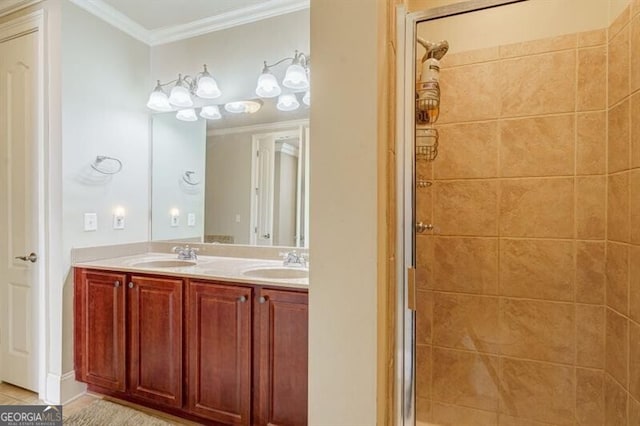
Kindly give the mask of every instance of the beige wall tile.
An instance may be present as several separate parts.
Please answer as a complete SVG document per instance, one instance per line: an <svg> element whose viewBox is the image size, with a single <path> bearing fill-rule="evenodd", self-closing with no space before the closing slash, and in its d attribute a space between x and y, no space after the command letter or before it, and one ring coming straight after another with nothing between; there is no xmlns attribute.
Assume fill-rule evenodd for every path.
<svg viewBox="0 0 640 426"><path fill-rule="evenodd" d="M629 266L630 264L629 273L629 317L640 324L640 246L631 246L629 249Z"/></svg>
<svg viewBox="0 0 640 426"><path fill-rule="evenodd" d="M636 14L640 13L640 0L632 0L631 3L631 16L635 16ZM638 423L639 425L640 423L640 422Z"/></svg>
<svg viewBox="0 0 640 426"><path fill-rule="evenodd" d="M498 426L498 416L497 412L486 411L453 405L434 402L432 410L432 416L431 420L432 424L440 426L478 425L489 426Z"/></svg>
<svg viewBox="0 0 640 426"><path fill-rule="evenodd" d="M640 169L636 169L631 171L629 175L629 198L630 220L630 241L635 244L640 244Z"/></svg>
<svg viewBox="0 0 640 426"><path fill-rule="evenodd" d="M432 339L432 329L433 307L433 293L430 291L422 291L420 290L416 292L416 344L430 344Z"/></svg>
<svg viewBox="0 0 640 426"><path fill-rule="evenodd" d="M498 326L499 304L497 297L443 293L434 293L434 315L433 342L434 346L441 346L451 348L471 350L493 353L499 353L499 330Z"/></svg>
<svg viewBox="0 0 640 426"><path fill-rule="evenodd" d="M630 101L631 131L630 129L631 139L631 155L630 166L634 168L640 167L640 91L631 96Z"/></svg>
<svg viewBox="0 0 640 426"><path fill-rule="evenodd" d="M576 371L576 419L578 425L602 425L604 422L604 373L600 370L590 370L578 368Z"/></svg>
<svg viewBox="0 0 640 426"><path fill-rule="evenodd" d="M499 94L501 98L501 117L514 117L527 115L571 112L575 110L576 78L576 56L574 50L551 53L537 56L527 56L500 62ZM534 72L530 70L555 70L552 72Z"/></svg>
<svg viewBox="0 0 640 426"><path fill-rule="evenodd" d="M577 114L577 135L576 158L576 170L577 174L602 174L606 172L607 158L606 147L607 149L607 139L606 126L607 114L603 111L595 112L581 113Z"/></svg>
<svg viewBox="0 0 640 426"><path fill-rule="evenodd" d="M528 179L506 180L501 181L500 211L500 236L528 237L572 238L574 234L574 178L558 178L556 179Z"/></svg>
<svg viewBox="0 0 640 426"><path fill-rule="evenodd" d="M630 91L633 92L640 89L640 17L636 16L631 23L630 28L630 47L631 51L630 62Z"/></svg>
<svg viewBox="0 0 640 426"><path fill-rule="evenodd" d="M433 223L433 193L430 186L427 188L416 188L416 217L417 221L421 221L425 223Z"/></svg>
<svg viewBox="0 0 640 426"><path fill-rule="evenodd" d="M498 121L491 121L466 124L447 125L439 127L440 143L437 161L434 162L435 179L498 177Z"/></svg>
<svg viewBox="0 0 640 426"><path fill-rule="evenodd" d="M613 241L628 242L630 235L629 210L629 172L622 173L609 176L608 181L608 193L607 233L608 239Z"/></svg>
<svg viewBox="0 0 640 426"><path fill-rule="evenodd" d="M539 301L508 299L501 299L500 308L500 354L509 356L567 364L573 363L575 358L575 313L573 304Z"/></svg>
<svg viewBox="0 0 640 426"><path fill-rule="evenodd" d="M537 54L562 50L572 49L577 46L577 34L568 34L555 37L510 44L499 46L499 53L501 58L507 58Z"/></svg>
<svg viewBox="0 0 640 426"><path fill-rule="evenodd" d="M600 240L605 238L605 226L606 222L605 218L606 206L606 176L576 177L576 236L580 239L596 239Z"/></svg>
<svg viewBox="0 0 640 426"><path fill-rule="evenodd" d="M433 347L433 363L437 367L433 369L432 389L433 393L433 400L463 406L491 411L496 411L498 406L498 358L494 356L484 355L445 349Z"/></svg>
<svg viewBox="0 0 640 426"><path fill-rule="evenodd" d="M497 61L441 70L440 86L447 89L441 91L441 104L439 124L492 119L499 117L500 105L498 94L499 70ZM473 96L468 95L473 92Z"/></svg>
<svg viewBox="0 0 640 426"><path fill-rule="evenodd" d="M433 272L436 262L434 252L434 237L429 235L421 235L416 237L416 287L423 290L433 288Z"/></svg>
<svg viewBox="0 0 640 426"><path fill-rule="evenodd" d="M629 27L627 26L612 39L609 44L608 67L608 105L613 105L621 100L629 94Z"/></svg>
<svg viewBox="0 0 640 426"><path fill-rule="evenodd" d="M609 125L608 129L608 169L609 173L625 170L629 168L630 119L629 112L629 101L628 99L614 107L609 111L608 116Z"/></svg>
<svg viewBox="0 0 640 426"><path fill-rule="evenodd" d="M500 240L500 294L504 296L510 296L563 301L572 301L574 296L574 243L570 241L521 240Z"/></svg>
<svg viewBox="0 0 640 426"><path fill-rule="evenodd" d="M583 303L604 304L605 300L604 296L605 292L605 246L604 242L590 242L576 241L576 302Z"/></svg>
<svg viewBox="0 0 640 426"><path fill-rule="evenodd" d="M498 239L470 238L443 238L439 237L435 239L434 250L438 257L434 269L434 288L439 290L481 294L498 294Z"/></svg>
<svg viewBox="0 0 640 426"><path fill-rule="evenodd" d="M577 93L577 111L601 110L606 108L607 68L607 53L606 46L600 46L591 48L578 50L578 70Z"/></svg>
<svg viewBox="0 0 640 426"><path fill-rule="evenodd" d="M426 423L431 419L431 400L427 398L416 398L416 421Z"/></svg>
<svg viewBox="0 0 640 426"><path fill-rule="evenodd" d="M627 6L613 21L609 27L608 35L610 39L618 34L621 29L628 24L631 16L630 11L630 6ZM613 18L615 17L610 17Z"/></svg>
<svg viewBox="0 0 640 426"><path fill-rule="evenodd" d="M522 417L533 420L561 425L573 424L575 409L575 395L574 368L530 361L500 358L502 382L504 386L503 401L501 401L500 409L502 413Z"/></svg>
<svg viewBox="0 0 640 426"><path fill-rule="evenodd" d="M441 61L441 69L449 68L452 67L497 60L499 56L499 49L496 45L495 47L476 49L470 51L451 53L447 54Z"/></svg>
<svg viewBox="0 0 640 426"><path fill-rule="evenodd" d="M457 181L449 182L439 181L434 183L434 225L438 227L441 235L497 236L497 201L498 181Z"/></svg>
<svg viewBox="0 0 640 426"><path fill-rule="evenodd" d="M500 174L507 177L572 175L574 171L575 129L574 114L540 117L500 121Z"/></svg>
<svg viewBox="0 0 640 426"><path fill-rule="evenodd" d="M577 35L577 43L578 47L585 47L601 45L607 43L607 29L599 29L597 30L590 31L579 33Z"/></svg>
<svg viewBox="0 0 640 426"><path fill-rule="evenodd" d="M628 425L640 425L640 402L632 398L629 398Z"/></svg>
<svg viewBox="0 0 640 426"><path fill-rule="evenodd" d="M629 363L629 392L635 399L640 400L640 326L632 321L629 321L629 353L628 357Z"/></svg>
<svg viewBox="0 0 640 426"><path fill-rule="evenodd" d="M629 272L629 251L628 246L621 244L612 242L607 244L606 271L606 301L608 306L624 314L627 314L629 296L628 294Z"/></svg>
<svg viewBox="0 0 640 426"><path fill-rule="evenodd" d="M549 423L543 422L539 422L532 420L520 417L501 414L499 416L499 425L502 426L549 426Z"/></svg>
<svg viewBox="0 0 640 426"><path fill-rule="evenodd" d="M627 338L628 328L628 320L611 309L607 309L606 318L606 354L605 371L622 384L626 386L628 382L627 362L628 358L628 342Z"/></svg>
<svg viewBox="0 0 640 426"><path fill-rule="evenodd" d="M627 394L623 388L608 375L605 375L604 385L605 387L605 426L620 426L627 425Z"/></svg>
<svg viewBox="0 0 640 426"><path fill-rule="evenodd" d="M576 305L576 362L579 366L604 369L605 347L605 308L601 306L581 305Z"/></svg>
<svg viewBox="0 0 640 426"><path fill-rule="evenodd" d="M432 364L432 348L428 345L416 345L416 396L423 398L431 398L431 386Z"/></svg>

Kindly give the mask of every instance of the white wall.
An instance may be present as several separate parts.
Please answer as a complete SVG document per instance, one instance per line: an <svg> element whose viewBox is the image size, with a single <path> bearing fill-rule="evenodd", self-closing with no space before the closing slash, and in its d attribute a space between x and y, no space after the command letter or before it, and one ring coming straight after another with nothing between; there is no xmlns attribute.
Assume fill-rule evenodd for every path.
<svg viewBox="0 0 640 426"><path fill-rule="evenodd" d="M204 120L189 122L177 120L174 112L173 113L155 114L152 119L153 148L152 153L152 239L159 240L202 238L204 231L204 200L206 188L205 174L206 146L206 124ZM193 180L201 183L197 185L189 185L183 180L184 171L194 171ZM177 208L180 214L178 227L171 226L170 211ZM195 226L188 226L188 213L194 213L196 218Z"/></svg>
<svg viewBox="0 0 640 426"><path fill-rule="evenodd" d="M377 82L378 0L311 0L311 47L313 54L312 88L314 93L310 122L310 174L311 183L310 194L310 279L309 424L313 426L376 425L377 237Z"/></svg>
<svg viewBox="0 0 640 426"><path fill-rule="evenodd" d="M149 116L145 106L150 84L150 50L148 46L134 39L65 0L62 4L62 39L61 43L62 67L62 193L63 270L65 274L64 306L63 351L62 363L63 373L73 369L73 353L72 280L70 274L70 248L149 240ZM97 155L106 155L119 158L123 164L122 172L107 178L90 169L90 165ZM126 210L126 229L112 230L112 212L118 205ZM98 213L98 230L94 232L83 232L83 215L86 211Z"/></svg>

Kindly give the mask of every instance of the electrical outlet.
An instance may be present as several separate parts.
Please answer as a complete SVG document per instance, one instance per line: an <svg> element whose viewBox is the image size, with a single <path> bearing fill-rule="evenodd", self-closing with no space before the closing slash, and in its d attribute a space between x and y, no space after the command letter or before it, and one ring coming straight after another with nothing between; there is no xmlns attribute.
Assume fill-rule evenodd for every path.
<svg viewBox="0 0 640 426"><path fill-rule="evenodd" d="M188 213L187 218L187 225L190 227L194 227L196 224L196 217L195 213Z"/></svg>
<svg viewBox="0 0 640 426"><path fill-rule="evenodd" d="M97 214L95 213L85 213L84 216L84 231L86 232L93 231L97 231Z"/></svg>
<svg viewBox="0 0 640 426"><path fill-rule="evenodd" d="M235 217L235 221L236 223L240 223L241 222L241 218L240 214L236 214Z"/></svg>
<svg viewBox="0 0 640 426"><path fill-rule="evenodd" d="M124 216L118 215L114 215L113 220L113 229L116 230L121 230L125 228L125 220Z"/></svg>

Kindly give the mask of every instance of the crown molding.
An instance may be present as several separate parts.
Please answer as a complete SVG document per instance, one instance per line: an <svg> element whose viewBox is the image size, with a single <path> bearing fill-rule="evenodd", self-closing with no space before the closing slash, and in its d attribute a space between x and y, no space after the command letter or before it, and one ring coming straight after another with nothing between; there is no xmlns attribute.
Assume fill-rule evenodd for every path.
<svg viewBox="0 0 640 426"><path fill-rule="evenodd" d="M138 40L152 46L169 43L261 20L310 8L310 0L268 0L262 3L201 19L188 23L153 30L149 30L102 0L69 0L74 4L117 28ZM31 4L42 0L25 0L19 3L21 6L12 7L9 12L3 12L0 8L0 16Z"/></svg>
<svg viewBox="0 0 640 426"><path fill-rule="evenodd" d="M309 125L309 119L299 119L297 120L291 120L245 126L227 128L217 129L209 129L207 132L207 136L215 136L248 132L255 131L288 130L297 127Z"/></svg>
<svg viewBox="0 0 640 426"><path fill-rule="evenodd" d="M0 5L0 17L5 16L27 7L41 2L42 0L16 0L5 3L8 5Z"/></svg>
<svg viewBox="0 0 640 426"><path fill-rule="evenodd" d="M68 0L79 7L101 19L131 36L140 41L149 44L151 38L150 31L145 28L105 2L101 0Z"/></svg>
<svg viewBox="0 0 640 426"><path fill-rule="evenodd" d="M310 0L269 0L262 3L205 18L188 23L150 31L150 45L156 45L164 44L205 34L253 22L306 9L310 7Z"/></svg>

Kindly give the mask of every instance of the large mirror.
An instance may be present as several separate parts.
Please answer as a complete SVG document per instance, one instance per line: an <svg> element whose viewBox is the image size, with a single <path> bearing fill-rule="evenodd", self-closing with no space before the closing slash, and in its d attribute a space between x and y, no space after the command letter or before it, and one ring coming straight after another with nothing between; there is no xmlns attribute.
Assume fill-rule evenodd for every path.
<svg viewBox="0 0 640 426"><path fill-rule="evenodd" d="M194 98L196 121L185 121L177 118L177 109L152 115L152 239L227 244L245 244L271 246L308 247L309 153L308 90L292 89L282 84L297 52L302 53L298 61L310 69L308 9L157 47L154 52L155 69L161 82L175 80L179 73L197 75L205 62L223 94L219 99L210 100ZM258 78L264 70L264 62L271 66L267 69L280 83L283 95L293 95L299 106L294 109L277 104L282 101L278 96L261 97L255 92ZM236 114L225 109L225 104L242 100L256 101L260 107L257 112ZM201 118L201 107L215 104L221 116L216 119ZM168 96L174 84L169 84L162 88Z"/></svg>

